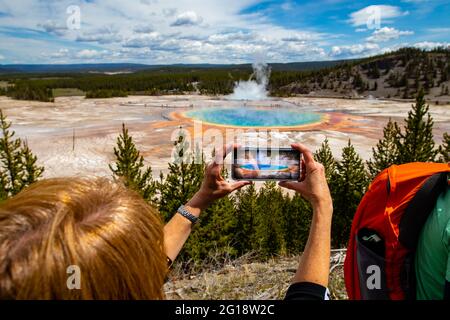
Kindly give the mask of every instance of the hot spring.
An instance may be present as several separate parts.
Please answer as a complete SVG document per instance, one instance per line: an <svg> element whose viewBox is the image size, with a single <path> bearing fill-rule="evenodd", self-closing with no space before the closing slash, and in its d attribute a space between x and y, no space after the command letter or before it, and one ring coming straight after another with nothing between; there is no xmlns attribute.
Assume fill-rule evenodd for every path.
<svg viewBox="0 0 450 320"><path fill-rule="evenodd" d="M233 108L225 107L213 107L193 110L183 113L186 117L212 124L219 125L245 127L292 127L316 123L322 121L322 114L311 112L301 112L297 110L284 108L262 108L245 106Z"/></svg>

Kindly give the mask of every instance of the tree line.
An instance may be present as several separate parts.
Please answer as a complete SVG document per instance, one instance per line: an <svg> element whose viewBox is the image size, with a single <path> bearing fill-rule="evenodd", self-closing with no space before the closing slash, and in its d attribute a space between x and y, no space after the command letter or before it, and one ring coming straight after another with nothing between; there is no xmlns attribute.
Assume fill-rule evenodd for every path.
<svg viewBox="0 0 450 320"><path fill-rule="evenodd" d="M396 51L372 57L344 62L331 67L312 70L278 70L271 72L268 87L271 96L288 96L298 94L307 94L314 91L329 90L338 94L349 94L353 89L360 93L378 90L379 84L397 91L392 95L402 98L413 98L421 88L428 94L432 88L440 88L441 95L449 95L448 82L450 78L450 48L438 48L428 51L415 48L403 48ZM84 73L51 75L47 74L26 76L22 75L0 76L10 84L4 93L15 99L46 101L54 101L52 89L63 88L76 88L87 93L85 98L104 98L131 95L155 95L195 93L214 95L224 95L232 93L236 82L249 79L253 71L248 67L235 67L218 68L181 68L169 67L156 70L141 71L129 74L118 74L112 75Z"/></svg>

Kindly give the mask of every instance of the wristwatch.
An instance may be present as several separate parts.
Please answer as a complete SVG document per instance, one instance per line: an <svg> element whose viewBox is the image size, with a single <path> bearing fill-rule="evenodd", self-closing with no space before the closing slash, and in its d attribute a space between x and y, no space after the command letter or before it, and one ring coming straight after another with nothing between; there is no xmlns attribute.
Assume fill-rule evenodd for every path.
<svg viewBox="0 0 450 320"><path fill-rule="evenodd" d="M177 212L187 219L194 225L199 222L199 218L195 216L188 211L184 205L182 205L178 208Z"/></svg>

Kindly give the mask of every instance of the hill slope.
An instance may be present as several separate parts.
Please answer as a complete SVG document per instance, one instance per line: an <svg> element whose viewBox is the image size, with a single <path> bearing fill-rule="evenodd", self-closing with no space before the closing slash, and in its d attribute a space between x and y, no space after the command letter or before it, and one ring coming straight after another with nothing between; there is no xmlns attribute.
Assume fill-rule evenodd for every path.
<svg viewBox="0 0 450 320"><path fill-rule="evenodd" d="M273 91L279 95L305 94L316 95L353 97L370 95L374 97L411 99L415 96L419 88L423 88L427 94L426 98L441 101L449 101L450 75L450 49L437 49L430 51L425 51L413 48L403 48L395 52L351 62L307 74L301 75L296 80L277 87L273 86Z"/></svg>
<svg viewBox="0 0 450 320"><path fill-rule="evenodd" d="M176 69L174 70L192 69L196 70L201 69L246 69L251 70L252 64L182 64L160 65L152 65L128 63L99 63L97 64L18 64L0 65L0 74L19 74L23 73L42 74L75 73L130 73L148 70L153 70ZM346 62L350 60L337 60L333 61L319 61L303 62L281 63L269 63L272 70L287 71L294 71L315 70L338 65Z"/></svg>

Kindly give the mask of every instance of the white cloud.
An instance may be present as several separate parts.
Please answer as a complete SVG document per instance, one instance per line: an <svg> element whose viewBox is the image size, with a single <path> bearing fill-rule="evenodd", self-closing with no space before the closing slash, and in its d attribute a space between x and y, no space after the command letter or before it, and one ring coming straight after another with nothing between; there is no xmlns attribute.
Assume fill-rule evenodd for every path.
<svg viewBox="0 0 450 320"><path fill-rule="evenodd" d="M421 48L419 49L430 50L439 47L450 47L450 42L438 42L422 41L424 42L419 42L414 44L414 47Z"/></svg>
<svg viewBox="0 0 450 320"><path fill-rule="evenodd" d="M154 27L152 25L148 24L139 24L141 25L136 25L133 29L134 32L137 33L149 33L154 31Z"/></svg>
<svg viewBox="0 0 450 320"><path fill-rule="evenodd" d="M213 34L208 37L208 41L212 43L225 43L233 41L250 41L255 39L255 34L243 32L244 31L239 31L237 32L225 33Z"/></svg>
<svg viewBox="0 0 450 320"><path fill-rule="evenodd" d="M37 24L37 26L43 29L47 32L53 34L60 36L64 35L68 31L67 26L60 24L59 24L52 20L48 20L43 23L41 23Z"/></svg>
<svg viewBox="0 0 450 320"><path fill-rule="evenodd" d="M323 38L323 35L317 33L309 32L295 32L297 33L292 33L292 34L286 37L282 38L283 41L290 42L301 42L317 40Z"/></svg>
<svg viewBox="0 0 450 320"><path fill-rule="evenodd" d="M176 12L177 14L177 9L175 8L166 8L162 9L162 12L165 17L171 17L175 16Z"/></svg>
<svg viewBox="0 0 450 320"><path fill-rule="evenodd" d="M365 56L375 54L380 50L380 48L377 44L373 43L367 43L363 44L349 45L337 46L333 46L331 49L330 56L334 57L345 56Z"/></svg>
<svg viewBox="0 0 450 320"><path fill-rule="evenodd" d="M182 13L177 16L175 21L170 25L172 26L192 26L200 24L203 20L203 18L197 15L198 14L194 11L187 11L183 13Z"/></svg>
<svg viewBox="0 0 450 320"><path fill-rule="evenodd" d="M150 32L152 33L142 34L138 34L133 36L126 40L126 41L123 45L123 47L136 48L149 47L153 45L156 45L164 40L158 32Z"/></svg>
<svg viewBox="0 0 450 320"><path fill-rule="evenodd" d="M51 53L50 57L51 56L53 58L64 58L69 56L69 50L66 48L62 48L57 51L58 52Z"/></svg>
<svg viewBox="0 0 450 320"><path fill-rule="evenodd" d="M381 23L387 23L386 19L394 18L408 14L408 11L402 12L400 8L396 6L386 5L371 5L350 14L349 22L354 26L364 26L370 24L375 17L373 16L379 14L379 18Z"/></svg>
<svg viewBox="0 0 450 320"><path fill-rule="evenodd" d="M47 55L51 57L53 62L63 62L77 60L89 60L93 61L93 60L105 58L108 54L108 50L97 50L93 49L73 50L75 49L70 50L67 48L61 48L56 51L49 54L45 52L41 53L41 56L47 56Z"/></svg>
<svg viewBox="0 0 450 320"><path fill-rule="evenodd" d="M98 29L89 30L85 32L81 33L76 37L76 41L83 42L97 42L101 44L106 44L110 43L119 42L122 40L122 36L119 33L118 29L112 25L107 27L103 27Z"/></svg>
<svg viewBox="0 0 450 320"><path fill-rule="evenodd" d="M371 36L370 36L365 39L369 42L384 42L399 38L401 36L408 35L412 35L415 33L411 31L401 31L394 28L387 27L383 27L374 31Z"/></svg>
<svg viewBox="0 0 450 320"><path fill-rule="evenodd" d="M13 6L0 1L0 11L9 13L0 19L0 27L16 28L31 33L30 37L17 37L0 33L0 43L8 43L8 52L2 52L9 64L12 59L9 52L14 52L14 58L26 63L82 62L86 60L104 62L135 62L153 64L166 64L187 62L232 63L251 62L261 56L267 61L280 62L305 61L361 56L383 52L381 39L394 36L392 32L380 31L371 35L366 27L367 10L370 6L353 13L349 18L356 32L367 32L367 34L352 34L356 39L349 38L347 43L336 45L334 39L339 36L332 30L328 33L284 26L271 20L267 10L261 10L251 13L244 13L246 8L253 7L264 0L229 0L225 1L183 0L138 0L134 1L112 0L78 1L81 9L81 30L67 30L65 25L67 16L66 9L68 5L73 4L73 0L63 0L52 2L51 9L45 1L27 0L16 1ZM396 17L406 14L397 6L377 5L381 12L383 24ZM297 9L300 5L290 0L283 0L272 6L273 10ZM353 44L367 37L375 37L372 42L361 44ZM43 36L36 31L47 31L51 36ZM446 39L445 34L440 37L429 38L441 41ZM397 30L399 37L405 35L402 31ZM395 43L388 43L392 48ZM44 55L36 54L43 51ZM341 0L328 0L334 2Z"/></svg>
<svg viewBox="0 0 450 320"><path fill-rule="evenodd" d="M0 60L4 60L6 58L4 56L0 54Z"/></svg>
<svg viewBox="0 0 450 320"><path fill-rule="evenodd" d="M108 52L104 50L102 51L88 49L84 49L76 53L75 56L80 59L94 59L103 57L103 56Z"/></svg>

